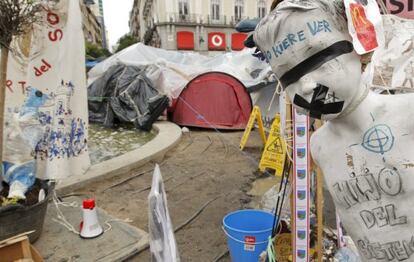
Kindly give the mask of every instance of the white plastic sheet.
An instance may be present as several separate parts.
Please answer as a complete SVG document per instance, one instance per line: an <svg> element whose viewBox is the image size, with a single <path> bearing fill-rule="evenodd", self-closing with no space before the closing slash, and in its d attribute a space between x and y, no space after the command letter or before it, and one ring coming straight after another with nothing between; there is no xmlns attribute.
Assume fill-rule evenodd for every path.
<svg viewBox="0 0 414 262"><path fill-rule="evenodd" d="M267 81L272 74L270 66L266 63L252 56L254 49L247 49L237 52L230 52L211 57L201 55L195 52L191 52L169 51L148 46L138 43L123 50L95 66L89 73L89 84L99 77L111 66L118 63L123 63L129 65L148 65L146 72L149 77L160 92L167 95L172 98L177 98L183 89L189 81L200 74L211 71L217 71L230 74L238 79L246 86L251 86Z"/></svg>
<svg viewBox="0 0 414 262"><path fill-rule="evenodd" d="M151 190L148 197L149 207L149 229L150 241L151 261L156 262L179 262L180 260L175 239L174 232L169 214L166 195L160 169L157 163L154 170Z"/></svg>

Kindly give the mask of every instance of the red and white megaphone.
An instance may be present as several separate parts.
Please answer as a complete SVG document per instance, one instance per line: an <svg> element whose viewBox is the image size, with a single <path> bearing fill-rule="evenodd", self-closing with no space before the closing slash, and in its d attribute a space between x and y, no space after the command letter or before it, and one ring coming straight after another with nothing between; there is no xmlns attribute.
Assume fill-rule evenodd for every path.
<svg viewBox="0 0 414 262"><path fill-rule="evenodd" d="M80 224L80 237L85 239L94 238L100 236L104 232L98 220L97 213L95 206L95 200L93 199L84 199L83 202L83 219L81 223Z"/></svg>

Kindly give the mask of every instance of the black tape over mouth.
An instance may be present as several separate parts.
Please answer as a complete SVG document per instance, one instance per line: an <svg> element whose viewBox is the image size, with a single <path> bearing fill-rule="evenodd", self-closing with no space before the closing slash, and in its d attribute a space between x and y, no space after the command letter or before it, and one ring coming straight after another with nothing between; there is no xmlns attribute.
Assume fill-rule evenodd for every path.
<svg viewBox="0 0 414 262"><path fill-rule="evenodd" d="M318 85L315 89L310 103L304 98L297 94L295 95L293 103L309 111L309 115L314 118L321 119L322 114L336 114L342 111L344 105L344 101L335 102L329 103L325 103L325 101L329 88L323 85L318 84Z"/></svg>
<svg viewBox="0 0 414 262"><path fill-rule="evenodd" d="M325 63L343 54L349 53L353 51L353 46L351 42L344 40L335 43L321 51L313 55L301 62L291 69L284 74L279 80L283 88L285 88L291 84L296 82L305 75L315 70L321 66Z"/></svg>

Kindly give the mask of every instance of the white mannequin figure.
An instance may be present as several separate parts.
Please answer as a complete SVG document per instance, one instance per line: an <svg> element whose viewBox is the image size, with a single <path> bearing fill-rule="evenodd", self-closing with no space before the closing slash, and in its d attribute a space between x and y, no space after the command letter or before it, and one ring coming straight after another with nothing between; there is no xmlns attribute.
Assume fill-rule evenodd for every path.
<svg viewBox="0 0 414 262"><path fill-rule="evenodd" d="M414 261L414 123L411 119L414 112L414 94L392 95L380 95L370 92L362 80L360 58L354 51L347 50L345 41L350 41L342 15L343 11L337 3L330 1L285 0L257 26L254 36L255 43L265 55L282 84L294 104L304 99L310 104L304 111L328 121L311 136L311 155L323 172L326 183L335 203L342 222L348 233L358 247L362 261ZM339 101L344 103L335 105L331 113L321 107L330 103ZM317 93L317 86L327 86L327 93ZM344 43L332 49L328 50L334 43Z"/></svg>

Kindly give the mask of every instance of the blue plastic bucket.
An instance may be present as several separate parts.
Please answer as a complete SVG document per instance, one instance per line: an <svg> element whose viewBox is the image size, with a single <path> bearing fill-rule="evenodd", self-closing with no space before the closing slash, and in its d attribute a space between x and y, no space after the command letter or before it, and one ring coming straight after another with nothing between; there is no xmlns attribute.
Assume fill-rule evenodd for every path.
<svg viewBox="0 0 414 262"><path fill-rule="evenodd" d="M223 219L223 229L227 236L228 248L233 262L257 262L261 253L267 249L268 239L271 234L273 225L274 215L265 211L257 210L240 210L227 214Z"/></svg>

